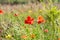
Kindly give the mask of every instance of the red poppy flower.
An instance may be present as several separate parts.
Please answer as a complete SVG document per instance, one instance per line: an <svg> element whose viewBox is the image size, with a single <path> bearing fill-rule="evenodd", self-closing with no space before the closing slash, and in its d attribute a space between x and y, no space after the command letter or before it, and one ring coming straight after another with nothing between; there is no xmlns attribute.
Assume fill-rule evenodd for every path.
<svg viewBox="0 0 60 40"><path fill-rule="evenodd" d="M15 15L14 13L14 16L18 16L17 12Z"/></svg>
<svg viewBox="0 0 60 40"><path fill-rule="evenodd" d="M25 24L33 24L34 20L34 19L29 16L28 16L26 20L25 19Z"/></svg>
<svg viewBox="0 0 60 40"><path fill-rule="evenodd" d="M44 18L41 16L39 16L37 22L39 23L37 24L44 23L45 22Z"/></svg>
<svg viewBox="0 0 60 40"><path fill-rule="evenodd" d="M46 29L43 31L47 33L48 31L48 29Z"/></svg>
<svg viewBox="0 0 60 40"><path fill-rule="evenodd" d="M3 14L3 10L0 9L0 14Z"/></svg>

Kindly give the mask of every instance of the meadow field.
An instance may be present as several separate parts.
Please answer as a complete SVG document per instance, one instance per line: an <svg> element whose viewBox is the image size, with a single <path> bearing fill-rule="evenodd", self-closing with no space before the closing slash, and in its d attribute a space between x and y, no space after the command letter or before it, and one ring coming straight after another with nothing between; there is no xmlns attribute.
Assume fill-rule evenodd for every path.
<svg viewBox="0 0 60 40"><path fill-rule="evenodd" d="M60 40L60 4L56 3L51 3L53 2L46 3L42 2L40 3L35 4L37 3L22 4L18 4L16 5L17 4L13 5L8 4L10 5L7 4L3 4L5 5L0 4L0 40Z"/></svg>

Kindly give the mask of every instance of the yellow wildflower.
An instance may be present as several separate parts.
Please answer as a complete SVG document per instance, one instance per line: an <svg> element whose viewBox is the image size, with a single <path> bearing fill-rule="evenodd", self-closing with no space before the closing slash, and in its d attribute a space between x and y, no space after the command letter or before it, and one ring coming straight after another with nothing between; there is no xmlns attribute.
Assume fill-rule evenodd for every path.
<svg viewBox="0 0 60 40"><path fill-rule="evenodd" d="M6 38L11 38L12 36L11 35L7 35Z"/></svg>
<svg viewBox="0 0 60 40"><path fill-rule="evenodd" d="M40 10L38 11L41 13L44 11Z"/></svg>
<svg viewBox="0 0 60 40"><path fill-rule="evenodd" d="M32 13L32 10L27 11L30 13Z"/></svg>

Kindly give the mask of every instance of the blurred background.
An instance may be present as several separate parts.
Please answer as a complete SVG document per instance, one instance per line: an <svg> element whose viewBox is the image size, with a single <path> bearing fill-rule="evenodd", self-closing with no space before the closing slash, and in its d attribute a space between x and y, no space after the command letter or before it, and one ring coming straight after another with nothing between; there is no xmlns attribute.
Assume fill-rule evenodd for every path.
<svg viewBox="0 0 60 40"><path fill-rule="evenodd" d="M47 1L52 1L50 0L0 0L0 4L22 4L33 3L42 2L46 2L47 4ZM59 3L60 1L60 0L51 0L56 3L56 2Z"/></svg>

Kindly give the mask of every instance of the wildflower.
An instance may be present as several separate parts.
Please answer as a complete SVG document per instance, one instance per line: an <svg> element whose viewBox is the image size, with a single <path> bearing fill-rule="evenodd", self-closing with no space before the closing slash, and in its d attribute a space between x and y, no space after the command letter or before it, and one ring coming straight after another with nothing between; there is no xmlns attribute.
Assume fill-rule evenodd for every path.
<svg viewBox="0 0 60 40"><path fill-rule="evenodd" d="M22 35L21 37L22 39L26 39L28 37L26 35Z"/></svg>
<svg viewBox="0 0 60 40"><path fill-rule="evenodd" d="M60 40L60 38L57 39Z"/></svg>
<svg viewBox="0 0 60 40"><path fill-rule="evenodd" d="M3 10L0 9L0 14L3 14Z"/></svg>
<svg viewBox="0 0 60 40"><path fill-rule="evenodd" d="M26 20L25 19L25 24L33 24L34 20L34 19L29 16L28 16Z"/></svg>
<svg viewBox="0 0 60 40"><path fill-rule="evenodd" d="M31 34L31 36L30 34L31 38L35 38L35 34Z"/></svg>
<svg viewBox="0 0 60 40"><path fill-rule="evenodd" d="M44 32L48 33L48 29L45 29Z"/></svg>
<svg viewBox="0 0 60 40"><path fill-rule="evenodd" d="M32 13L32 10L27 11L30 13Z"/></svg>
<svg viewBox="0 0 60 40"><path fill-rule="evenodd" d="M18 16L17 12L15 15L14 13L14 16Z"/></svg>
<svg viewBox="0 0 60 40"><path fill-rule="evenodd" d="M39 10L40 13L42 13L42 10Z"/></svg>
<svg viewBox="0 0 60 40"><path fill-rule="evenodd" d="M37 22L39 23L37 24L44 23L45 22L44 18L41 16L39 16Z"/></svg>
<svg viewBox="0 0 60 40"><path fill-rule="evenodd" d="M11 35L7 35L6 38L11 38L12 36Z"/></svg>

